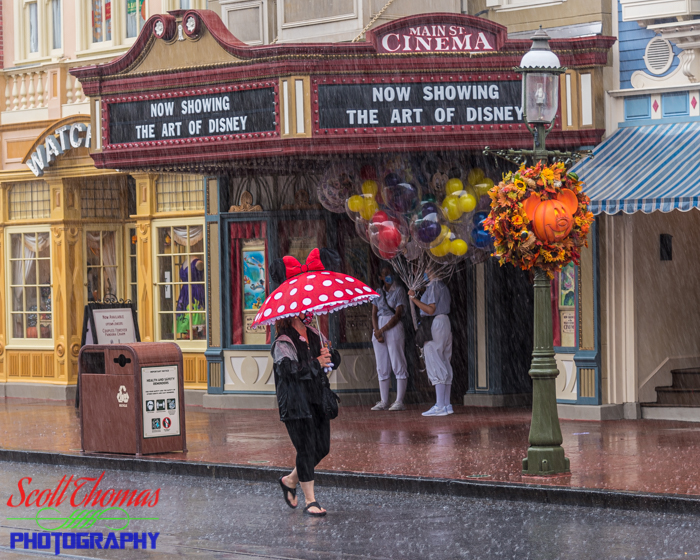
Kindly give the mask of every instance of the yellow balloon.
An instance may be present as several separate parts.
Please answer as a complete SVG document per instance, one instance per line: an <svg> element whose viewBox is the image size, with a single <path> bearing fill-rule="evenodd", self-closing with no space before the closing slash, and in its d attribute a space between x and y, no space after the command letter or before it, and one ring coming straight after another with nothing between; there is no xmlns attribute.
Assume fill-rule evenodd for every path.
<svg viewBox="0 0 700 560"><path fill-rule="evenodd" d="M462 216L463 212L460 207L459 200L458 196L452 195L448 195L443 201L442 205L445 212L447 216L450 221L456 221Z"/></svg>
<svg viewBox="0 0 700 560"><path fill-rule="evenodd" d="M460 239L456 239L450 242L450 252L457 256L461 256L465 254L468 250L468 245L464 240Z"/></svg>
<svg viewBox="0 0 700 560"><path fill-rule="evenodd" d="M474 168L469 171L468 177L468 182L473 185L480 183L485 176L484 171L479 168Z"/></svg>
<svg viewBox="0 0 700 560"><path fill-rule="evenodd" d="M359 212L361 217L365 220L369 221L373 216L379 209L378 204L373 197L368 196L364 198L363 205Z"/></svg>
<svg viewBox="0 0 700 560"><path fill-rule="evenodd" d="M348 209L353 212L360 212L364 205L364 200L362 196L358 195L353 195L347 200Z"/></svg>
<svg viewBox="0 0 700 560"><path fill-rule="evenodd" d="M459 197L459 206L462 212L467 213L472 212L476 208L477 202L476 197L469 193L465 193Z"/></svg>
<svg viewBox="0 0 700 560"><path fill-rule="evenodd" d="M440 244L435 247L431 248L431 253L438 257L444 257L450 252L451 244L449 237L445 237L445 238Z"/></svg>
<svg viewBox="0 0 700 560"><path fill-rule="evenodd" d="M445 188L446 193L449 195L453 194L456 192L463 190L464 186L461 180L457 178L452 178L447 181Z"/></svg>
<svg viewBox="0 0 700 560"><path fill-rule="evenodd" d="M489 178L483 177L481 181L474 185L474 189L479 197L486 195L490 189L494 187L494 182Z"/></svg>
<svg viewBox="0 0 700 560"><path fill-rule="evenodd" d="M378 191L378 186L375 180L367 180L362 183L362 190L363 194L375 196Z"/></svg>

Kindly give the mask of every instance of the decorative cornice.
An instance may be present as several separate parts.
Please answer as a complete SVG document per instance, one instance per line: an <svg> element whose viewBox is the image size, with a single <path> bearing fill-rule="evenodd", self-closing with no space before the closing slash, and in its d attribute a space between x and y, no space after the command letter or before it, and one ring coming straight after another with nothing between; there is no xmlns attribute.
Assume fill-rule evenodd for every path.
<svg viewBox="0 0 700 560"><path fill-rule="evenodd" d="M454 70L456 62L460 67L480 71L502 71L513 68L532 44L529 40L511 40L506 38L506 28L488 20L460 14L424 14L397 19L368 32L368 41L355 43L318 43L248 46L234 37L215 13L208 10L189 10L183 16L194 15L223 49L232 56L230 62L211 64L204 63L195 67L173 67L154 72L130 73L149 52L151 43L160 40L155 32L156 23L164 21L162 16L153 16L147 21L133 46L122 56L112 62L72 69L69 71L80 80L87 95L92 96L124 90L105 88L106 82L115 81L141 80L145 77L172 76L193 78L192 84L221 79L213 70L226 71L226 80L258 79L296 73L310 74L334 71L431 71ZM378 53L376 41L381 34L402 27L433 24L438 21L484 30L499 37L498 50L475 52L427 52L404 54ZM612 37L595 36L575 39L551 39L550 45L566 67L598 66L607 64L607 52L616 39ZM142 84L147 87L169 87L157 79L153 84ZM183 20L181 12L173 12L180 26ZM210 76L197 77L200 72Z"/></svg>

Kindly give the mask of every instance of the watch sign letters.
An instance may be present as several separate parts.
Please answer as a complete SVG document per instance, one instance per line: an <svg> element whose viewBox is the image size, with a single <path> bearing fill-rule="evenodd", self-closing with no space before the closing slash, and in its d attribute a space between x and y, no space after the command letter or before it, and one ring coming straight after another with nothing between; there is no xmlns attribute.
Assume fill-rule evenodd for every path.
<svg viewBox="0 0 700 560"><path fill-rule="evenodd" d="M43 143L39 144L26 160L26 164L37 178L43 176L45 170L61 156L69 150L84 147L90 148L91 144L92 133L90 124L80 123L72 123L74 124L62 126L46 136Z"/></svg>

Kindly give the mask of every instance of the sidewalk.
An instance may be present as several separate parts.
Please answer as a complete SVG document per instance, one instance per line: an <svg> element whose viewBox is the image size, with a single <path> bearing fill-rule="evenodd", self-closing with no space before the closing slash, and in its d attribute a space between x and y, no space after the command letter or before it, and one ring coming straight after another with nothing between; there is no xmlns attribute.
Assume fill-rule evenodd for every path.
<svg viewBox="0 0 700 560"><path fill-rule="evenodd" d="M339 418L333 421L331 453L318 467L325 472L364 473L395 477L418 477L542 486L549 485L571 489L594 489L607 491L675 495L700 501L700 474L697 467L700 457L700 425L681 422L648 420L591 422L562 420L563 445L571 463L572 475L551 480L525 479L521 476L521 459L526 455L530 410L455 407L455 415L426 419L419 414L426 408L415 406L404 412L371 412L368 408L342 407ZM186 410L188 452L146 456L140 459L147 461L290 468L294 463L294 451L276 410L214 410L189 405ZM62 402L6 398L0 400L0 450L42 451L65 456L81 456L79 422L74 408ZM111 456L126 461L136 461L132 456Z"/></svg>

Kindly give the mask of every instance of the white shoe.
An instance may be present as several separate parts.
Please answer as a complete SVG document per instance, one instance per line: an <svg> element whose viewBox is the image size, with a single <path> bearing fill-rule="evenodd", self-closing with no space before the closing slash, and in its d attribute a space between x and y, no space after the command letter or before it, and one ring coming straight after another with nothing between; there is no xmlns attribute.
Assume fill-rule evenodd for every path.
<svg viewBox="0 0 700 560"><path fill-rule="evenodd" d="M385 411L390 409L389 404L382 401L378 401L375 406L370 409L373 411Z"/></svg>
<svg viewBox="0 0 700 560"><path fill-rule="evenodd" d="M454 412L453 408L451 404L449 404L445 406L448 415L450 414L454 414Z"/></svg>
<svg viewBox="0 0 700 560"><path fill-rule="evenodd" d="M422 416L444 416L448 415L448 412L447 412L445 407L439 407L435 404L432 408L422 414Z"/></svg>
<svg viewBox="0 0 700 560"><path fill-rule="evenodd" d="M401 411L406 410L406 406L401 402L397 401L390 406L388 410L391 411Z"/></svg>

